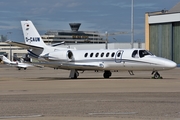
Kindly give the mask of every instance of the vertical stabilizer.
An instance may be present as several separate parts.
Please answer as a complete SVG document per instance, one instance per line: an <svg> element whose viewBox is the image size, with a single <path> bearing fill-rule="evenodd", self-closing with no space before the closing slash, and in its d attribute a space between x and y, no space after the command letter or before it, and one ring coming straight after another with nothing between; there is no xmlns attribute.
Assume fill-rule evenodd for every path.
<svg viewBox="0 0 180 120"><path fill-rule="evenodd" d="M35 46L40 47L41 47L45 48L46 46L46 45L39 34L37 30L31 21L21 21L22 31L23 29L24 39L26 44Z"/></svg>
<svg viewBox="0 0 180 120"><path fill-rule="evenodd" d="M11 61L3 55L0 55L0 57L3 62L7 64L11 64Z"/></svg>

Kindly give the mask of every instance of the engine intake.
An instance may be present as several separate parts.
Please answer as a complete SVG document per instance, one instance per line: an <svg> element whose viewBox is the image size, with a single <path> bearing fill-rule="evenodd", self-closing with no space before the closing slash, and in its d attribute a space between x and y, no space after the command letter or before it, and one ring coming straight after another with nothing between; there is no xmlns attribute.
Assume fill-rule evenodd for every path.
<svg viewBox="0 0 180 120"><path fill-rule="evenodd" d="M67 56L69 60L72 60L73 59L73 55L72 51L68 50L67 52Z"/></svg>

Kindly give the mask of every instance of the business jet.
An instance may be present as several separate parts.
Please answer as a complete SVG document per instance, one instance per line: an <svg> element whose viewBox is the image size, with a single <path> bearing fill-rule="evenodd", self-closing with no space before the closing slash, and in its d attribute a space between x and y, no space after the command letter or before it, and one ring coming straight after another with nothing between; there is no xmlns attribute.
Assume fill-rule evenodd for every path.
<svg viewBox="0 0 180 120"><path fill-rule="evenodd" d="M63 48L58 46L49 46L44 43L41 37L35 27L31 21L21 21L22 28L24 36L25 43L22 43L10 41L8 43L12 45L14 45L28 49L29 55L39 60L39 64L40 64L46 67L50 67L60 69L70 70L69 78L75 79L79 76L79 72L82 71L86 71L90 70L97 71L104 71L103 76L104 78L108 78L112 75L112 71L128 71L130 75L134 75L133 71L151 71L154 76L153 78L158 79L163 77L159 74L158 70L159 71L174 69L177 65L176 63L170 60L164 58L158 57L154 55L150 52L146 50L142 49L114 49L92 50L79 50L67 48Z"/></svg>
<svg viewBox="0 0 180 120"><path fill-rule="evenodd" d="M0 59L4 62L3 63L8 65L17 67L19 71L20 70L23 68L25 70L28 68L26 67L30 67L34 66L30 64L17 61L13 61L15 62L9 60L8 58L3 55L0 55Z"/></svg>

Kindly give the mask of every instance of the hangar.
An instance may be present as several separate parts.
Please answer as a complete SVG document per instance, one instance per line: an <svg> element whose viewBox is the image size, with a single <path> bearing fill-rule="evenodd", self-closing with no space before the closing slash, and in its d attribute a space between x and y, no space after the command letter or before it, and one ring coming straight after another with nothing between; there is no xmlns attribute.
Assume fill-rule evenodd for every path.
<svg viewBox="0 0 180 120"><path fill-rule="evenodd" d="M180 22L180 1L179 3L175 5L172 9L168 10L164 10L155 12L147 12L145 15L145 47L148 51L149 50L156 55L162 57L172 60L179 64L180 64Z"/></svg>

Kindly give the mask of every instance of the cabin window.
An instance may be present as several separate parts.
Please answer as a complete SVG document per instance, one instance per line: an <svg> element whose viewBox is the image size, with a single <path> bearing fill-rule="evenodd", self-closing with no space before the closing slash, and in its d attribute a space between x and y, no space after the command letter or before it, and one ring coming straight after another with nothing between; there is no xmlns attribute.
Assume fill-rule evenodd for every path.
<svg viewBox="0 0 180 120"><path fill-rule="evenodd" d="M148 55L153 55L153 54L146 50L139 50L139 55L141 58Z"/></svg>
<svg viewBox="0 0 180 120"><path fill-rule="evenodd" d="M106 53L106 57L109 57L109 53L110 52Z"/></svg>
<svg viewBox="0 0 180 120"><path fill-rule="evenodd" d="M104 55L104 53L101 53L101 57L105 56Z"/></svg>
<svg viewBox="0 0 180 120"><path fill-rule="evenodd" d="M98 57L99 53L95 53L97 54L94 56Z"/></svg>
<svg viewBox="0 0 180 120"><path fill-rule="evenodd" d="M117 57L120 57L121 53L119 52L117 55Z"/></svg>
<svg viewBox="0 0 180 120"><path fill-rule="evenodd" d="M138 50L134 50L132 54L133 59L134 58L138 58Z"/></svg>
<svg viewBox="0 0 180 120"><path fill-rule="evenodd" d="M85 53L84 57L87 57L88 55L88 53Z"/></svg>
<svg viewBox="0 0 180 120"><path fill-rule="evenodd" d="M113 52L111 55L111 57L114 57L115 53Z"/></svg>
<svg viewBox="0 0 180 120"><path fill-rule="evenodd" d="M91 52L90 57L93 57L93 53L92 54Z"/></svg>

